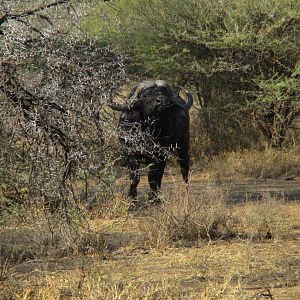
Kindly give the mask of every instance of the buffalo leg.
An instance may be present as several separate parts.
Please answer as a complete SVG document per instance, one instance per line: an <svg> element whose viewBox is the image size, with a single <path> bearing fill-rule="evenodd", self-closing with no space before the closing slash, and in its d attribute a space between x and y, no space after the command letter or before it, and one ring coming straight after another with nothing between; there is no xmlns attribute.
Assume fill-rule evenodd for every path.
<svg viewBox="0 0 300 300"><path fill-rule="evenodd" d="M149 173L148 176L148 181L151 189L151 193L150 197L152 198L156 198L161 187L161 183L164 172L166 161L164 158L162 158L157 162L153 163L150 167Z"/></svg>
<svg viewBox="0 0 300 300"><path fill-rule="evenodd" d="M128 161L128 166L131 183L130 182L130 187L129 191L128 196L135 199L137 198L137 187L140 181L140 175L138 170L139 166L139 162L133 158L129 158Z"/></svg>
<svg viewBox="0 0 300 300"><path fill-rule="evenodd" d="M181 147L177 149L179 158L179 162L182 176L185 183L188 183L189 167L190 163L189 148L188 141L185 141Z"/></svg>

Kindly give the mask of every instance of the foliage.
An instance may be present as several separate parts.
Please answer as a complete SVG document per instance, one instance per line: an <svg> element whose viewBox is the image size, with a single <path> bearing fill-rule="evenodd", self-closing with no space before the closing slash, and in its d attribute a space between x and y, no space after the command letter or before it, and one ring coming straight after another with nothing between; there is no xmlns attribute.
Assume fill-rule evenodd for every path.
<svg viewBox="0 0 300 300"><path fill-rule="evenodd" d="M296 77L296 71L290 76L281 76L275 75L273 78L267 79L262 78L258 80L257 85L260 89L254 93L256 101L250 104L253 108L255 118L258 125L266 137L271 141L271 145L276 147L282 145L288 129L294 120L296 115L299 113L300 105L299 99L300 91L299 78Z"/></svg>
<svg viewBox="0 0 300 300"><path fill-rule="evenodd" d="M239 109L239 121L249 121L249 112L258 127L273 146L280 147L291 123L299 111L299 42L300 6L299 1L293 0L280 1L276 0L251 1L223 0L205 1L191 0L183 2L178 0L168 0L150 1L138 0L132 1L120 0L113 3L106 11L99 14L102 21L97 31L94 24L92 32L114 44L117 49L127 56L129 62L129 71L138 76L158 77L171 80L176 83L193 85L198 95L200 107L226 110L229 115ZM228 127L234 128L234 123L228 123ZM90 23L86 22L86 29L88 32Z"/></svg>

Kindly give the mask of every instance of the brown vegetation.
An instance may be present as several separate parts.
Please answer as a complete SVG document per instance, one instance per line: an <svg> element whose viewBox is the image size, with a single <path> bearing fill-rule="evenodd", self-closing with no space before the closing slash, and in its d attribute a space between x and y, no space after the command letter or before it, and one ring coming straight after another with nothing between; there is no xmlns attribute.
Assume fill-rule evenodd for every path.
<svg viewBox="0 0 300 300"><path fill-rule="evenodd" d="M226 154L215 157L208 168L208 172L212 174L212 176L216 178L225 177L232 178L236 177L261 178L294 177L300 174L300 151L299 147L293 147L293 148L278 150L268 148L260 151L256 150L247 150L236 152L226 153Z"/></svg>
<svg viewBox="0 0 300 300"><path fill-rule="evenodd" d="M42 216L39 211L27 212L26 217L15 218L13 222L11 218L1 225L1 269L0 273L1 295L3 299L177 299L234 299L249 298L258 299L259 295L269 291L277 299L296 299L300 294L297 271L299 267L299 224L300 207L298 203L290 203L279 197L275 197L265 194L261 202L247 202L236 205L228 203L230 191L226 188L209 184L201 193L187 192L184 187L172 187L169 193L162 195L163 203L160 207L151 207L131 215L127 215L128 200L118 196L105 204L107 212L112 212L105 217L92 211L86 214L86 228L78 227L71 233L62 221L58 222L54 216Z"/></svg>

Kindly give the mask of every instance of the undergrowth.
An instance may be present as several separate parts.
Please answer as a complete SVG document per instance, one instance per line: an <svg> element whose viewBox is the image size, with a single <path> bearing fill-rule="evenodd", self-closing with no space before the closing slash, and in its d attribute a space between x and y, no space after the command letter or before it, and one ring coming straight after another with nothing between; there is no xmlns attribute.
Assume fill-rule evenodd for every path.
<svg viewBox="0 0 300 300"><path fill-rule="evenodd" d="M170 196L163 199L163 204L141 221L140 227L147 237L147 241L150 245L155 247L178 246L185 246L194 245L203 241L213 242L217 240L231 240L236 238L243 239L281 239L292 224L287 223L288 216L281 207L285 204L283 197L272 196L267 193L263 194L262 199L257 203L244 203L237 205L230 204L230 190L226 187L209 184L200 193L193 195L182 188L177 188Z"/></svg>
<svg viewBox="0 0 300 300"><path fill-rule="evenodd" d="M226 154L217 157L212 161L207 170L214 178L235 177L240 176L256 178L275 178L283 176L296 176L300 174L300 149L296 147L295 148L278 150L269 148L263 151L254 150L248 151L226 153Z"/></svg>

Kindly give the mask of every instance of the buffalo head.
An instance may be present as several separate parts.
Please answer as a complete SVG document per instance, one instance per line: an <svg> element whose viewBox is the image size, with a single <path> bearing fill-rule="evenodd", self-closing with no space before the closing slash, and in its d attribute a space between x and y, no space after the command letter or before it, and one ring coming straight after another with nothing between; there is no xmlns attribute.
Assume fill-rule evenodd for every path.
<svg viewBox="0 0 300 300"><path fill-rule="evenodd" d="M130 93L127 100L129 102L126 104L120 104L114 103L111 99L109 105L114 110L125 112L137 109L142 111L144 117L152 116L169 108L170 106L175 105L179 106L187 110L192 106L193 99L191 94L189 91L185 90L188 97L187 103L181 99L183 98L175 97L169 85L166 81L160 80L152 81L145 81L140 83L133 88Z"/></svg>

